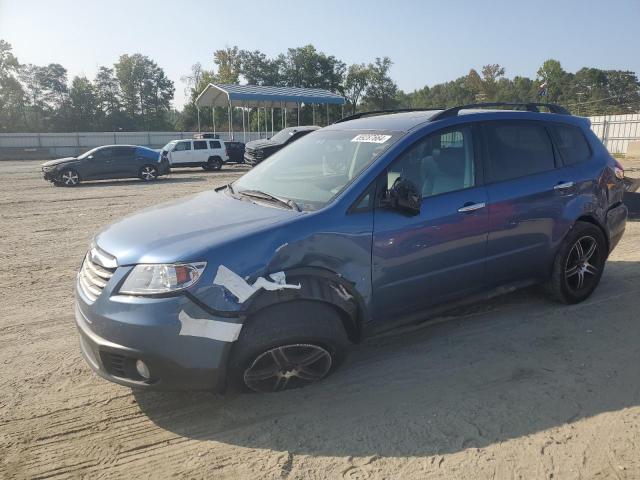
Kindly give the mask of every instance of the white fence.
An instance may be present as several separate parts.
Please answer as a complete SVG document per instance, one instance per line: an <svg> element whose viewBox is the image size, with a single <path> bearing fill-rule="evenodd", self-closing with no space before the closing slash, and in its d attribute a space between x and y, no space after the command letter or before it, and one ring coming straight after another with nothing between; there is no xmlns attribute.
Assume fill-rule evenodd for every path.
<svg viewBox="0 0 640 480"><path fill-rule="evenodd" d="M0 133L0 157L16 159L23 158L38 158L76 155L97 146L112 144L127 144L148 146L154 148L160 148L171 140L185 138L192 138L195 132L79 132L77 133ZM589 117L592 123L592 129L605 145L611 153L626 153L630 141L640 141L640 113L634 114ZM248 132L244 135L240 132L236 132L234 138L238 141L248 141L265 137L265 132ZM229 132L219 132L220 138L224 140L230 140Z"/></svg>
<svg viewBox="0 0 640 480"><path fill-rule="evenodd" d="M160 148L172 140L186 138L192 138L196 132L78 132L76 133L0 133L0 157L16 159L25 158L43 158L43 156L56 157L77 155L92 148L103 145L119 144L147 146L153 148ZM265 137L265 132L248 132L243 136L242 132L236 132L234 136L236 141L248 141ZM226 132L220 132L219 135L222 140L230 140L230 135Z"/></svg>
<svg viewBox="0 0 640 480"><path fill-rule="evenodd" d="M603 142L607 148L612 153L626 153L630 142L633 141L640 141L640 113L636 114L616 115L590 117L592 124L592 129Z"/></svg>

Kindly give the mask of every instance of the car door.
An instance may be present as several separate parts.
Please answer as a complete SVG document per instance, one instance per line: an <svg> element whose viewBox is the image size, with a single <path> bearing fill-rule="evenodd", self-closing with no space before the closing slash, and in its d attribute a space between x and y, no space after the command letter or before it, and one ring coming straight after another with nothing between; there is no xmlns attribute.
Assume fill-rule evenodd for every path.
<svg viewBox="0 0 640 480"><path fill-rule="evenodd" d="M137 177L140 167L135 157L135 147L127 146L119 146L115 147L112 147L113 167L113 178L124 178Z"/></svg>
<svg viewBox="0 0 640 480"><path fill-rule="evenodd" d="M521 281L525 282L546 276L550 270L563 222L565 207L575 194L575 187L560 168L548 130L542 122L512 120L486 122L481 125L485 149L485 177L487 184L489 218L490 226L487 247L487 276L494 286Z"/></svg>
<svg viewBox="0 0 640 480"><path fill-rule="evenodd" d="M194 140L193 143L193 161L199 163L203 163L203 164L207 162L210 155L210 150L208 149L207 140Z"/></svg>
<svg viewBox="0 0 640 480"><path fill-rule="evenodd" d="M184 140L176 143L175 147L170 153L170 162L172 166L191 163L193 154L192 148L192 144L190 140Z"/></svg>
<svg viewBox="0 0 640 480"><path fill-rule="evenodd" d="M473 127L465 124L431 134L416 143L391 164L382 180L382 190L386 190L400 177L408 179L422 189L423 196L420 214L410 215L384 206L384 197L375 208L372 253L372 279L374 315L389 321L483 289L485 285L485 260L488 229L487 198L486 190L481 184L481 169L478 164L477 144Z"/></svg>
<svg viewBox="0 0 640 480"><path fill-rule="evenodd" d="M112 161L112 151L111 147L104 147L94 151L94 152L83 160L82 170L85 172L80 174L86 179L102 179L111 178L110 176L113 168Z"/></svg>

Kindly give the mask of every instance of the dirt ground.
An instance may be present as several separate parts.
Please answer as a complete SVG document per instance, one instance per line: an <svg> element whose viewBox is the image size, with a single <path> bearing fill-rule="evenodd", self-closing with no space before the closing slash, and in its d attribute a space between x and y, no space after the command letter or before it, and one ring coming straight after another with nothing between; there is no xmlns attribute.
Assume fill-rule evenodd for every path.
<svg viewBox="0 0 640 480"><path fill-rule="evenodd" d="M640 471L640 222L630 222L623 240L610 259L600 286L590 300L576 306L558 306L534 291L520 292L462 311L445 322L400 330L355 346L344 366L334 376L306 389L269 395L215 396L211 394L135 392L96 377L81 358L73 319L73 285L76 271L93 234L113 220L140 208L226 183L245 169L229 166L219 173L188 169L152 184L129 181L105 182L71 189L55 188L41 179L38 162L0 162L0 478L178 478L361 479L373 478L424 479L639 479Z"/></svg>

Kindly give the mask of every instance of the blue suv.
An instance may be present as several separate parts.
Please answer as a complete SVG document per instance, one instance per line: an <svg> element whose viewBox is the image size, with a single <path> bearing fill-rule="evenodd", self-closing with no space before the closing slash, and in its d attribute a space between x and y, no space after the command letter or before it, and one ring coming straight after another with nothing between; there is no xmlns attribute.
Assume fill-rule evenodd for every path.
<svg viewBox="0 0 640 480"><path fill-rule="evenodd" d="M553 299L569 304L583 301L595 290L609 254L623 235L628 211L622 202L624 172L589 128L588 120L570 115L563 107L538 104L482 104L439 110L360 113L312 133L278 152L233 183L219 189L150 208L116 222L96 236L77 276L76 317L83 354L94 370L107 379L132 387L224 390L227 386L266 393L297 387L323 379L341 363L349 343L408 322L418 322L446 308L534 284L543 284Z"/></svg>

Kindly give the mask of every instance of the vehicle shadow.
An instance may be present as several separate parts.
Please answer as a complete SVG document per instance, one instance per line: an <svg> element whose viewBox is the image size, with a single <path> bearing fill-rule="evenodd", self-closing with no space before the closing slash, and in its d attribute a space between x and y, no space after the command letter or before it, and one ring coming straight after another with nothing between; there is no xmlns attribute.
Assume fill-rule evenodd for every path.
<svg viewBox="0 0 640 480"><path fill-rule="evenodd" d="M82 182L73 188L109 187L118 186L138 185L142 187L148 187L165 183L182 183L205 182L207 178L197 177L183 178L168 176L163 176L154 181L148 182L142 181L138 179L114 180L87 182Z"/></svg>
<svg viewBox="0 0 640 480"><path fill-rule="evenodd" d="M408 328L367 340L353 348L347 361L333 376L308 388L267 395L248 394L220 396L207 393L175 393L134 391L140 409L159 427L192 439L214 440L234 445L313 455L344 456L419 456L449 453L506 441L607 412L639 405L640 325L637 314L640 261L611 261L596 293L583 304L568 306L552 303L535 290L521 291L461 310L439 323Z"/></svg>

